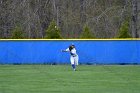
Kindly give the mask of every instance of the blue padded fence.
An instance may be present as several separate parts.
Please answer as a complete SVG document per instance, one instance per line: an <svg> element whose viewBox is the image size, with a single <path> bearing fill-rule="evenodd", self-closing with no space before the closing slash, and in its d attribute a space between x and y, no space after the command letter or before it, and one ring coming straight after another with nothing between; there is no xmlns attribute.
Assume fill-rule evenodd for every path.
<svg viewBox="0 0 140 93"><path fill-rule="evenodd" d="M11 41L5 40L1 40L0 43L0 64L70 64L70 59L69 61L70 54L68 53L63 53L62 54L61 49L65 49L72 43L74 43L76 47L78 55L79 55L79 63L82 64L140 64L140 40L67 40L27 40L29 41L23 40Z"/></svg>

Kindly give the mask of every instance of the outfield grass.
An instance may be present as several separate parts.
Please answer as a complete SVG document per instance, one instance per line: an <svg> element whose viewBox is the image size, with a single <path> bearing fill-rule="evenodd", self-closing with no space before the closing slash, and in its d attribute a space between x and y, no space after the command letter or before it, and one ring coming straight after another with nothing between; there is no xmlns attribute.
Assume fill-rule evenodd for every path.
<svg viewBox="0 0 140 93"><path fill-rule="evenodd" d="M140 67L138 66L131 66L133 65L125 66L118 65L110 66L102 66L82 65L78 66L78 70L74 72L72 70L70 65L57 65L53 66L49 65L0 65L0 93L140 93Z"/></svg>

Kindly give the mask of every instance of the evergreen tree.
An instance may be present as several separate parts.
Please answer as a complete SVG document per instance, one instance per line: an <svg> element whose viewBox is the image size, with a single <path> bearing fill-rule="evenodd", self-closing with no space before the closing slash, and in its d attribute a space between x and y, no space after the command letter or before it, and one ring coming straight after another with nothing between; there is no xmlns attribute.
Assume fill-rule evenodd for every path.
<svg viewBox="0 0 140 93"><path fill-rule="evenodd" d="M16 26L13 30L12 33L12 37L10 38L15 39L23 39L24 38L23 33L20 27Z"/></svg>
<svg viewBox="0 0 140 93"><path fill-rule="evenodd" d="M50 24L47 30L46 29L46 34L45 38L50 39L62 39L60 32L60 30L56 25L55 21L53 20Z"/></svg>
<svg viewBox="0 0 140 93"><path fill-rule="evenodd" d="M129 33L129 21L125 21L120 28L119 33L117 37L118 38L131 38L131 35Z"/></svg>
<svg viewBox="0 0 140 93"><path fill-rule="evenodd" d="M82 33L80 37L82 39L91 39L96 37L94 36L93 33L92 34L88 26L86 25L84 28Z"/></svg>

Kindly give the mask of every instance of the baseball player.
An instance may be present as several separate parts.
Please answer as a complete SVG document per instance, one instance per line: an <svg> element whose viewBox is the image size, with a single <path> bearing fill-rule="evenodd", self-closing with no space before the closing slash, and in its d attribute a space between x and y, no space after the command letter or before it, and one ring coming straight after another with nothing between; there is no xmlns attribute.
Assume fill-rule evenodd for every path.
<svg viewBox="0 0 140 93"><path fill-rule="evenodd" d="M78 65L78 62L79 58L76 52L75 45L71 44L73 45L68 46L70 47L65 50L62 50L62 52L69 52L71 56L70 57L71 64L74 71L76 71L76 65Z"/></svg>

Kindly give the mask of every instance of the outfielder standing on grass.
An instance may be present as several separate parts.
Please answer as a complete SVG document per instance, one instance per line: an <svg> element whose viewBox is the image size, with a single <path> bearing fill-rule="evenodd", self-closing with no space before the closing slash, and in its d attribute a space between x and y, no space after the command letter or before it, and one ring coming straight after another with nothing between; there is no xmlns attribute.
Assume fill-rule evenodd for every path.
<svg viewBox="0 0 140 93"><path fill-rule="evenodd" d="M70 47L65 50L62 50L62 52L69 52L71 56L70 57L71 64L74 71L76 71L76 65L78 65L78 62L79 58L76 52L75 45L71 44L73 45L68 46Z"/></svg>

